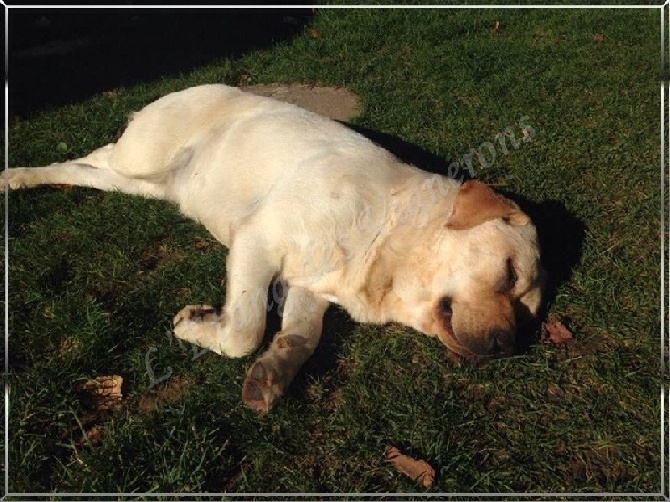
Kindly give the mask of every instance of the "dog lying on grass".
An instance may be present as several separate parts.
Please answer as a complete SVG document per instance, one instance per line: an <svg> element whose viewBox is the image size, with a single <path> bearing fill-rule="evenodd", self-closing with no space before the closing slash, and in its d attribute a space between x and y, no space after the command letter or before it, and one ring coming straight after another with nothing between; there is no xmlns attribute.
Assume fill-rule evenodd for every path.
<svg viewBox="0 0 670 502"><path fill-rule="evenodd" d="M541 271L536 232L528 216L514 204L474 179L462 183L413 168L343 125L297 107L221 85L205 85L166 95L134 114L118 142L108 144L79 159L38 168L13 168L4 172L3 184L13 189L48 184L70 184L166 200L177 204L184 214L202 223L228 250L225 306L221 313L202 305L187 305L174 317L174 333L181 339L229 357L242 357L258 349L265 330L268 285L277 277L289 286L283 304L281 328L268 349L251 365L243 385L242 398L254 410L269 411L320 342L323 315L331 301L342 306L356 321L378 323L399 322L440 340L449 349L469 361L512 354L517 324L535 316L541 303Z"/></svg>

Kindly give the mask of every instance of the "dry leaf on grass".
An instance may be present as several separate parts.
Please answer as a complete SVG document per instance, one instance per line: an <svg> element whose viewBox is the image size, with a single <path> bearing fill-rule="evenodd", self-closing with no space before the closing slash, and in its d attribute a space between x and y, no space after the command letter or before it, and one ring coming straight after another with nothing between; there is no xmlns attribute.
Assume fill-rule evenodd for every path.
<svg viewBox="0 0 670 502"><path fill-rule="evenodd" d="M603 42L605 39L604 35L600 34L596 34L595 36L594 34L593 41L596 42Z"/></svg>
<svg viewBox="0 0 670 502"><path fill-rule="evenodd" d="M555 318L549 318L542 324L541 337L541 341L545 343L562 344L574 337L561 321Z"/></svg>
<svg viewBox="0 0 670 502"><path fill-rule="evenodd" d="M123 397L121 389L123 378L118 375L113 375L109 376L99 376L86 382L81 385L80 389L82 396L82 401L86 402L91 408L97 411L114 409L120 406Z"/></svg>
<svg viewBox="0 0 670 502"><path fill-rule="evenodd" d="M387 446L385 453L385 458L397 468L401 472L418 482L423 486L427 488L431 487L435 477L435 471L428 463L422 460L418 460L403 454L395 447L391 446Z"/></svg>

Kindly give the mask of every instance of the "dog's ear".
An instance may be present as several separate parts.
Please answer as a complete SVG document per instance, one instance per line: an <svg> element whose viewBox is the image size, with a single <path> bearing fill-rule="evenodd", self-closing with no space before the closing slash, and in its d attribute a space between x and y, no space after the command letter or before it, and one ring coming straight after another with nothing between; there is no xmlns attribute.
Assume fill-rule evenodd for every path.
<svg viewBox="0 0 670 502"><path fill-rule="evenodd" d="M456 197L451 214L446 224L447 229L462 230L472 228L486 221L496 218L503 218L507 223L515 225L525 225L529 223L529 217L520 210L516 204L500 195L496 194L490 187L477 180L468 180L462 184Z"/></svg>

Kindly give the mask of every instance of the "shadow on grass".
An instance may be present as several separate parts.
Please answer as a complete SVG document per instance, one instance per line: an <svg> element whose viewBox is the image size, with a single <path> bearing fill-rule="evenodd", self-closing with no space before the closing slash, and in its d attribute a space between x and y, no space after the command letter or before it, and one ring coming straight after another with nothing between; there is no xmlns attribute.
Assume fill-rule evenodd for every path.
<svg viewBox="0 0 670 502"><path fill-rule="evenodd" d="M10 89L10 116L25 115L47 107L80 101L89 96L116 88L155 80L163 76L183 73L224 58L235 57L291 38L300 33L312 15L311 9L117 9L19 9L12 12L9 28L9 66L12 77Z"/></svg>
<svg viewBox="0 0 670 502"><path fill-rule="evenodd" d="M541 253L541 262L547 273L547 281L545 286L543 306L535 322L519 331L517 335L517 347L520 352L525 352L532 345L538 341L539 329L539 324L545 317L549 307L553 303L558 288L570 279L573 270L581 259L586 227L582 221L569 211L561 201L555 200L550 200L539 202L532 201L520 195L499 190L499 192L517 203L524 212L530 216L536 226Z"/></svg>
<svg viewBox="0 0 670 502"><path fill-rule="evenodd" d="M9 201L8 224L7 231L9 236L19 236L28 231L31 223L51 216L54 212L54 207L58 208L60 212L66 213L77 206L89 203L93 200L98 200L104 196L102 192L93 189L76 187L64 189L53 186L42 186L23 190L12 190L8 192ZM0 210L0 216L4 217L4 202Z"/></svg>
<svg viewBox="0 0 670 502"><path fill-rule="evenodd" d="M340 121L341 124L368 138L370 140L390 152L404 162L416 166L422 170L456 179L468 180L472 177L467 169L455 167L457 165L451 160L445 159L419 146L387 133L377 131L364 127Z"/></svg>

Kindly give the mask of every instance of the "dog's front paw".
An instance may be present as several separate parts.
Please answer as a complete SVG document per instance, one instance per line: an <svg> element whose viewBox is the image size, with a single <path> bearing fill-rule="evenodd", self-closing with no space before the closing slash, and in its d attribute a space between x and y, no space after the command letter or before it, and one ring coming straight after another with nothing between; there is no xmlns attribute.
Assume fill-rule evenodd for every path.
<svg viewBox="0 0 670 502"><path fill-rule="evenodd" d="M221 318L214 307L207 305L199 304L197 305L188 305L181 309L175 316L173 320L173 323L175 327L180 323L185 320L197 322L208 322L217 321Z"/></svg>
<svg viewBox="0 0 670 502"><path fill-rule="evenodd" d="M244 403L252 409L261 413L267 413L273 407L276 402L283 394L283 386L281 378L269 364L257 360L251 367L248 372L242 388L242 398Z"/></svg>
<svg viewBox="0 0 670 502"><path fill-rule="evenodd" d="M173 322L174 326L173 330L175 337L185 341L213 351L221 355L220 332L220 316L213 307L206 305L190 305L185 307L174 317Z"/></svg>

